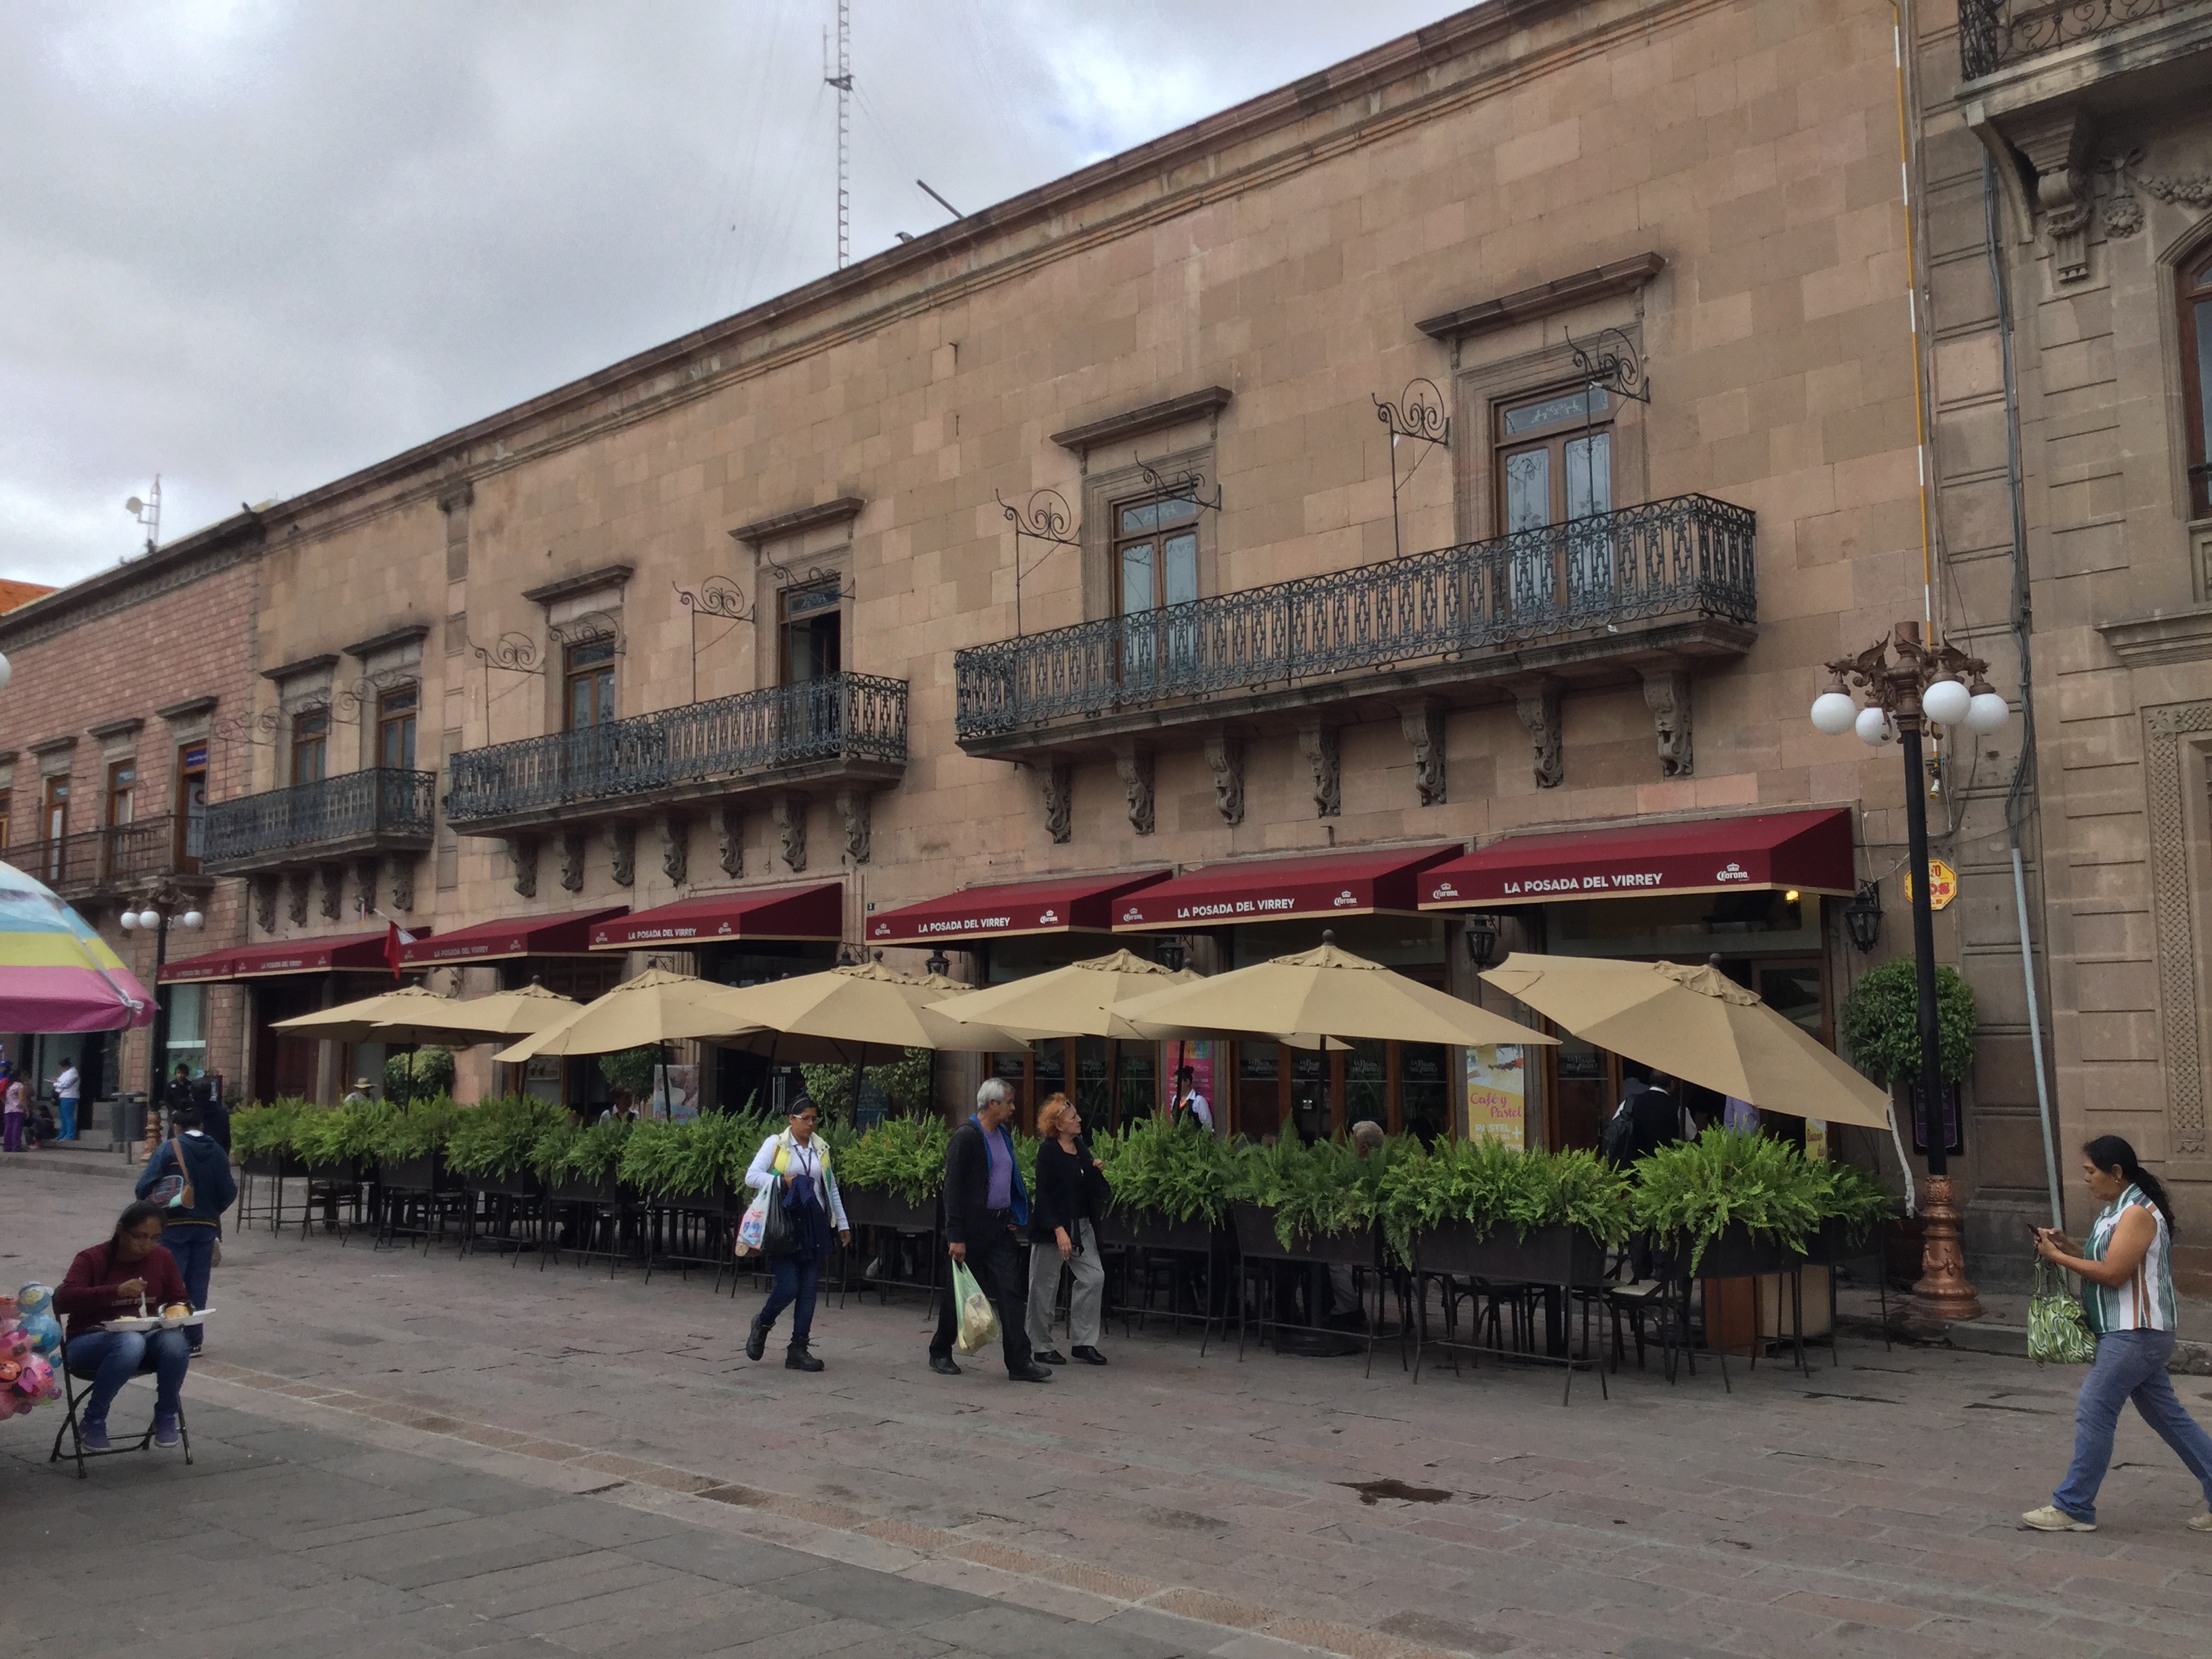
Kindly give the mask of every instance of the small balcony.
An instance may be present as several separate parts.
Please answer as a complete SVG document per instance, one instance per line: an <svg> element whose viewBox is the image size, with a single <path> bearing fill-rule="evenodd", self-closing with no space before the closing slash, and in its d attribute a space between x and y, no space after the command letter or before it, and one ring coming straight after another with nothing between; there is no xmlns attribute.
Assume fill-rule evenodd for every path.
<svg viewBox="0 0 2212 1659"><path fill-rule="evenodd" d="M217 874L244 874L388 854L420 854L433 842L435 773L408 769L374 768L212 804L207 811L203 867Z"/></svg>
<svg viewBox="0 0 2212 1659"><path fill-rule="evenodd" d="M2193 0L1958 0L1961 78L1976 81L2027 60L2186 9Z"/></svg>
<svg viewBox="0 0 2212 1659"><path fill-rule="evenodd" d="M542 828L574 817L628 817L732 795L827 783L877 784L897 780L905 767L908 683L860 674L837 674L532 738L463 751L453 757L446 807L448 821L461 834L500 836Z"/></svg>
<svg viewBox="0 0 2212 1659"><path fill-rule="evenodd" d="M46 884L64 897L73 900L127 897L160 881L175 878L190 882L202 873L196 834L201 823L167 814L30 843L9 850L8 860Z"/></svg>
<svg viewBox="0 0 2212 1659"><path fill-rule="evenodd" d="M957 738L969 754L1006 757L1093 747L1098 741L1181 725L1290 725L1321 704L1387 703L1420 695L1474 702L1504 695L1505 683L1524 678L1571 681L1631 678L1640 665L1742 655L1755 636L1754 514L1702 495L1686 495L1383 562L1018 637L956 653Z"/></svg>

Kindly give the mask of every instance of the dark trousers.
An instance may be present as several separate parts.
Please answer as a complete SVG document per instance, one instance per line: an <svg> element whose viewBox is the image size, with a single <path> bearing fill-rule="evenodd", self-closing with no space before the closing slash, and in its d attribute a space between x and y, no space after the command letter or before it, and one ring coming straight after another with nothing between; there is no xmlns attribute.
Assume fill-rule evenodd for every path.
<svg viewBox="0 0 2212 1659"><path fill-rule="evenodd" d="M969 1241L965 1262L997 1312L1000 1326L1005 1364L1010 1374L1026 1371L1034 1363L1025 1326L1027 1284L1014 1232L1008 1225L985 1241ZM957 1300L948 1262L937 1328L929 1349L932 1356L951 1356L957 1324Z"/></svg>
<svg viewBox="0 0 2212 1659"><path fill-rule="evenodd" d="M208 1225L177 1224L165 1229L161 1244L175 1260L192 1306L196 1309L207 1307L213 1255L218 1235L215 1228ZM204 1328L191 1324L182 1328L194 1352L201 1346Z"/></svg>
<svg viewBox="0 0 2212 1659"><path fill-rule="evenodd" d="M795 1307L793 1330L793 1342L803 1345L809 1340L823 1259L809 1250L771 1258L773 1288L757 1321L763 1330L771 1328L786 1307Z"/></svg>

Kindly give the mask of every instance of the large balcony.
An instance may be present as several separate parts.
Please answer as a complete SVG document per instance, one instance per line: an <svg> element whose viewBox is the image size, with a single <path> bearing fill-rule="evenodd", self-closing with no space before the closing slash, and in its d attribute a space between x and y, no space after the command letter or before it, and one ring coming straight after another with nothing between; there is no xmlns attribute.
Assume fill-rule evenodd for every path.
<svg viewBox="0 0 2212 1659"><path fill-rule="evenodd" d="M1481 542L1018 637L956 653L957 737L969 754L1006 756L1071 749L1166 726L1227 721L1287 724L1321 704L1402 702L1409 694L1501 696L1515 679L1576 680L1631 678L1641 665L1741 655L1751 646L1756 618L1753 512L1700 495L1685 495Z"/></svg>
<svg viewBox="0 0 2212 1659"><path fill-rule="evenodd" d="M216 873L237 874L392 853L418 854L432 846L435 773L375 767L210 805L203 866Z"/></svg>
<svg viewBox="0 0 2212 1659"><path fill-rule="evenodd" d="M1961 78L1973 80L1990 76L2008 66L2184 9L2192 0L1958 0Z"/></svg>
<svg viewBox="0 0 2212 1659"><path fill-rule="evenodd" d="M467 750L453 756L446 808L448 820L461 834L503 835L581 817L628 817L726 796L827 782L879 783L902 775L906 759L907 682L864 675L842 674L688 705L568 732Z"/></svg>
<svg viewBox="0 0 2212 1659"><path fill-rule="evenodd" d="M127 898L160 881L180 878L188 880L199 874L198 822L167 814L29 843L9 850L8 860L69 899Z"/></svg>

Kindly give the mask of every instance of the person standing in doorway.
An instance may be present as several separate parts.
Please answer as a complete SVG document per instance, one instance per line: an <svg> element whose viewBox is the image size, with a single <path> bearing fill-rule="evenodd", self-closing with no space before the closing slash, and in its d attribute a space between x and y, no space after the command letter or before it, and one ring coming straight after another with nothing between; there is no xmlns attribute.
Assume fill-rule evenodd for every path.
<svg viewBox="0 0 2212 1659"><path fill-rule="evenodd" d="M1177 1127L1195 1126L1211 1133L1214 1126L1209 1102L1195 1087L1195 1067L1185 1063L1177 1069L1169 1114L1170 1124Z"/></svg>
<svg viewBox="0 0 2212 1659"><path fill-rule="evenodd" d="M1073 1276L1069 1324L1072 1353L1078 1361L1097 1366L1108 1363L1098 1350L1104 1277L1096 1225L1110 1196L1101 1166L1084 1139L1081 1115L1065 1095L1055 1093L1039 1109L1036 1188L1030 1220L1030 1255L1026 1331L1035 1359L1050 1365L1067 1363L1051 1341L1052 1318L1063 1265Z"/></svg>
<svg viewBox="0 0 2212 1659"><path fill-rule="evenodd" d="M79 1071L73 1061L66 1060L52 1079L58 1117L57 1140L74 1142L78 1139L78 1113L82 1086Z"/></svg>
<svg viewBox="0 0 2212 1659"><path fill-rule="evenodd" d="M939 1202L943 1232L952 1262L964 1263L998 1312L1006 1368L1012 1381L1050 1382L1053 1372L1034 1360L1025 1327L1025 1284L1020 1272L1018 1238L1030 1214L1006 1122L1014 1110L1014 1091L1003 1079L986 1079L977 1091L977 1112L951 1135ZM958 1318L958 1297L949 1273L941 1297L939 1322L929 1348L930 1369L942 1376L957 1376L961 1370L951 1356Z"/></svg>
<svg viewBox="0 0 2212 1659"><path fill-rule="evenodd" d="M2037 1229L2036 1254L2081 1278L2087 1320L2096 1338L2095 1359L2080 1392L2075 1415L2076 1443L2071 1464L2051 1504L2022 1514L2022 1523L2036 1530L2086 1532L2096 1529L2095 1498L2111 1462L2115 1431L2122 1408L2129 1401L2201 1484L2207 1510L2184 1523L2191 1531L2212 1534L2212 1438L2179 1402L2168 1376L2167 1363L2175 1344L2177 1304L2171 1268L2172 1206L2160 1182L2141 1167L2131 1145L2118 1135L2094 1138L2083 1146L2083 1183L2103 1206L2092 1224L2086 1251L2057 1229Z"/></svg>

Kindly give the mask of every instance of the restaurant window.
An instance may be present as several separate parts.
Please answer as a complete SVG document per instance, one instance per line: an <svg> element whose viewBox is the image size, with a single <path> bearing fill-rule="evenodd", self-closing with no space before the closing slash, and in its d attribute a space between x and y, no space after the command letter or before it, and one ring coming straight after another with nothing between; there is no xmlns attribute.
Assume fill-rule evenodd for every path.
<svg viewBox="0 0 2212 1659"><path fill-rule="evenodd" d="M295 785L319 781L326 776L330 719L328 708L303 709L295 715L292 726L291 758L291 781Z"/></svg>
<svg viewBox="0 0 2212 1659"><path fill-rule="evenodd" d="M204 850L204 835L208 801L208 747L204 741L181 745L178 752L177 782L173 798L180 804L176 823L179 868L187 873L197 871L197 860Z"/></svg>
<svg viewBox="0 0 2212 1659"><path fill-rule="evenodd" d="M836 580L783 590L779 599L781 618L780 650L782 684L799 684L835 677L842 672L842 593Z"/></svg>
<svg viewBox="0 0 2212 1659"><path fill-rule="evenodd" d="M565 647L564 661L566 730L581 730L611 722L615 718L615 641L611 638L585 641Z"/></svg>
<svg viewBox="0 0 2212 1659"><path fill-rule="evenodd" d="M411 684L386 690L379 696L377 708L378 765L386 769L412 771L416 767L416 738L419 685Z"/></svg>
<svg viewBox="0 0 2212 1659"><path fill-rule="evenodd" d="M198 1077L206 1071L206 987L196 984L182 984L171 987L167 994L168 1019L161 1075L171 1076L177 1063L185 1062L192 1076Z"/></svg>
<svg viewBox="0 0 2212 1659"><path fill-rule="evenodd" d="M9 831L11 801L7 794L0 793L0 849L5 849L9 843Z"/></svg>
<svg viewBox="0 0 2212 1659"><path fill-rule="evenodd" d="M2188 429L2190 511L2191 518L2212 517L2212 243L2207 243L2183 261L2179 275L2178 304L2184 392Z"/></svg>
<svg viewBox="0 0 2212 1659"><path fill-rule="evenodd" d="M1232 1131L1255 1140L1279 1134L1282 1127L1284 1083L1280 1074L1282 1046L1275 1042L1244 1042L1236 1044L1236 1092L1233 1103Z"/></svg>
<svg viewBox="0 0 2212 1659"><path fill-rule="evenodd" d="M106 797L104 804L104 823L106 827L116 828L132 823L136 775L135 761L119 761L110 763L107 769Z"/></svg>

